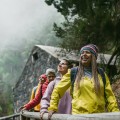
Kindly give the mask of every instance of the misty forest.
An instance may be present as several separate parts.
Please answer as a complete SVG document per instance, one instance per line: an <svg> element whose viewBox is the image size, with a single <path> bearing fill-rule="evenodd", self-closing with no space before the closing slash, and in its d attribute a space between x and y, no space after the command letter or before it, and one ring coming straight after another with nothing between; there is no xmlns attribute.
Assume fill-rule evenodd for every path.
<svg viewBox="0 0 120 120"><path fill-rule="evenodd" d="M117 70L111 77L111 83L113 83L120 79L120 0L58 0L14 0L1 0L0 3L0 99L0 116L4 116L8 115L13 114L14 110L13 109L13 96L12 91L16 82L19 78L21 74L30 53L34 45L45 45L59 47L67 49L68 51L75 50L79 50L84 45L90 43L96 44L99 48L101 53L111 54L111 58L107 64L106 69L109 75L109 66L113 58L116 57L114 65L117 65Z"/></svg>

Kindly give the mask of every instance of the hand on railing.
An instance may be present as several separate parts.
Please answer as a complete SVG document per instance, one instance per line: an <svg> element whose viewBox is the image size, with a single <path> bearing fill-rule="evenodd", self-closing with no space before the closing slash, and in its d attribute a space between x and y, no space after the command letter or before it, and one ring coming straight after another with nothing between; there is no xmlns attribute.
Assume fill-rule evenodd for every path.
<svg viewBox="0 0 120 120"><path fill-rule="evenodd" d="M48 114L48 120L51 120L51 118L54 113L56 113L56 111L49 111Z"/></svg>
<svg viewBox="0 0 120 120"><path fill-rule="evenodd" d="M20 110L18 111L23 113L24 111L25 110L26 110L25 106L22 106L18 109Z"/></svg>
<svg viewBox="0 0 120 120"><path fill-rule="evenodd" d="M46 113L48 113L48 120L50 120L53 114L57 112L56 111L52 111L46 112L48 111L42 111L44 112L40 112L40 120L43 120L43 115Z"/></svg>
<svg viewBox="0 0 120 120"><path fill-rule="evenodd" d="M46 111L42 112L40 112L40 120L43 120L43 116L45 113L49 113Z"/></svg>

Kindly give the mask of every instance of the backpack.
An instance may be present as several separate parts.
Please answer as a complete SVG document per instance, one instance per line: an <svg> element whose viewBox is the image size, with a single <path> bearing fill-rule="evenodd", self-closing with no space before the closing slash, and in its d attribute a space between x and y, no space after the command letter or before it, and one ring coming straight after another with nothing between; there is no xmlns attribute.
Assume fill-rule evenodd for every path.
<svg viewBox="0 0 120 120"><path fill-rule="evenodd" d="M73 92L74 84L78 70L78 67L74 67L72 68L71 69L71 92ZM99 74L101 75L104 86L104 95L106 101L105 87L106 83L106 81L105 74L103 69L98 67L98 69L97 69Z"/></svg>

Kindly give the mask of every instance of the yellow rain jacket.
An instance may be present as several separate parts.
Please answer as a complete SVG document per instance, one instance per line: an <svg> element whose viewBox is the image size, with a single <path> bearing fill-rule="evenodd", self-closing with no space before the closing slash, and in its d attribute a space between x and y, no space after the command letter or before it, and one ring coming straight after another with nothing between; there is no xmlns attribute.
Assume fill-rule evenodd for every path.
<svg viewBox="0 0 120 120"><path fill-rule="evenodd" d="M94 86L94 82L92 78L90 80L90 78L86 76L82 78L82 80L80 84L80 88L78 91L76 88L75 82L74 85L73 95L72 104L72 114L76 114L99 113L105 112L105 104L104 91L104 87L102 79L102 78L98 73L98 77L100 81L101 93L101 94L97 96L95 92ZM50 106L48 109L48 110L57 111L58 107L59 99L63 96L65 92L71 85L70 74L71 70L68 70L68 73L64 75L62 79L56 87L55 87L51 97ZM109 112L115 112L119 111L115 96L114 95L112 91L108 76L105 74L106 79L105 92L107 100L107 108Z"/></svg>
<svg viewBox="0 0 120 120"><path fill-rule="evenodd" d="M34 99L38 92L40 84L39 83L37 87L36 85L32 90L30 101L32 101ZM40 109L40 104L39 104L34 107L34 111L38 111L39 113Z"/></svg>

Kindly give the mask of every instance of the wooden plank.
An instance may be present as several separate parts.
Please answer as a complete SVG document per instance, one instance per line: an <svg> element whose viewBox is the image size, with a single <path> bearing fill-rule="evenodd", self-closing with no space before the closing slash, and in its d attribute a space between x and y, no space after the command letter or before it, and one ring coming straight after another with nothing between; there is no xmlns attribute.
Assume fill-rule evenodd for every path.
<svg viewBox="0 0 120 120"><path fill-rule="evenodd" d="M111 112L109 113L105 113L91 114L82 114L76 115L62 114L54 114L51 119L52 120L120 120L120 112L113 112L115 113ZM22 115L23 116L27 118L31 118L40 119L40 113L38 112L30 112L24 111ZM48 115L46 112L43 117L44 120L48 120Z"/></svg>

